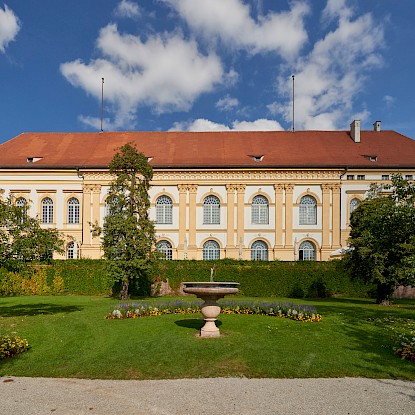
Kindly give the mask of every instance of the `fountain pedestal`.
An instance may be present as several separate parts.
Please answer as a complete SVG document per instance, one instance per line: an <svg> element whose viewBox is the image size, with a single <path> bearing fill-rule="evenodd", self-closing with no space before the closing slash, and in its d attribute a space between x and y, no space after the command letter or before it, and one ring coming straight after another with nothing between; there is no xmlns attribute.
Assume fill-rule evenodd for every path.
<svg viewBox="0 0 415 415"><path fill-rule="evenodd" d="M186 293L193 294L205 301L204 302L201 307L201 311L205 321L205 325L201 328L200 337L219 337L220 333L219 329L216 325L216 321L221 309L217 302L217 300L230 294L234 294L238 292L238 287L239 283L233 282L183 282L184 287L183 290Z"/></svg>

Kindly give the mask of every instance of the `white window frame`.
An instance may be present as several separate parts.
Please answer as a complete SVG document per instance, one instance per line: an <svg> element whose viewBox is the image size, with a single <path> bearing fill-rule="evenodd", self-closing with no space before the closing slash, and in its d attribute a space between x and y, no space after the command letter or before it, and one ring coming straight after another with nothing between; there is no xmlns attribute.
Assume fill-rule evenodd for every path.
<svg viewBox="0 0 415 415"><path fill-rule="evenodd" d="M299 208L299 225L317 225L317 202L314 197L309 195L305 195L300 199Z"/></svg>
<svg viewBox="0 0 415 415"><path fill-rule="evenodd" d="M45 224L52 224L54 220L54 205L53 200L49 197L45 197L42 201L42 223Z"/></svg>
<svg viewBox="0 0 415 415"><path fill-rule="evenodd" d="M163 195L156 200L156 223L159 224L171 224L173 223L172 206L173 205L172 200L169 196Z"/></svg>
<svg viewBox="0 0 415 415"><path fill-rule="evenodd" d="M218 243L213 240L209 240L204 243L203 248L203 260L216 260L220 259L220 247Z"/></svg>
<svg viewBox="0 0 415 415"><path fill-rule="evenodd" d="M251 216L251 220L252 224L269 224L269 204L268 200L265 196L261 195L257 195L252 199Z"/></svg>
<svg viewBox="0 0 415 415"><path fill-rule="evenodd" d="M251 260L255 260L268 261L268 247L266 243L260 240L256 240L258 241L254 241L251 247Z"/></svg>
<svg viewBox="0 0 415 415"><path fill-rule="evenodd" d="M351 217L351 215L356 208L358 207L361 202L358 198L354 198L350 200L349 205L349 214Z"/></svg>
<svg viewBox="0 0 415 415"><path fill-rule="evenodd" d="M80 222L80 205L79 200L75 197L73 197L68 200L67 204L68 210L68 224L79 224Z"/></svg>
<svg viewBox="0 0 415 415"><path fill-rule="evenodd" d="M169 241L165 240L160 240L162 241L157 242L156 246L156 250L163 255L163 258L162 259L168 260L172 260L172 245Z"/></svg>
<svg viewBox="0 0 415 415"><path fill-rule="evenodd" d="M21 219L22 223L27 219L28 207L28 203L25 197L20 197L16 199L15 205L20 208L21 208L22 214L22 215Z"/></svg>
<svg viewBox="0 0 415 415"><path fill-rule="evenodd" d="M316 260L316 248L314 244L310 241L305 240L301 243L299 247L299 260L304 261L312 261Z"/></svg>
<svg viewBox="0 0 415 415"><path fill-rule="evenodd" d="M78 247L76 243L74 242L69 242L67 246L67 259L78 259Z"/></svg>
<svg viewBox="0 0 415 415"><path fill-rule="evenodd" d="M205 197L203 204L203 224L220 224L220 199L213 195L208 195L210 196Z"/></svg>

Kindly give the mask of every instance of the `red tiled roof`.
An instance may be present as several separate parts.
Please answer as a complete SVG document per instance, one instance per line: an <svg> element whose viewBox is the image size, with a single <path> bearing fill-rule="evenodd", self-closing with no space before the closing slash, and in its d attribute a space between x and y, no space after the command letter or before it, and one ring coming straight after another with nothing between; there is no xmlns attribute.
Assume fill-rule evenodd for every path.
<svg viewBox="0 0 415 415"><path fill-rule="evenodd" d="M356 143L352 140L348 131L297 131L233 132L118 132L48 133L24 133L0 145L0 168L105 168L111 160L117 148L128 142L134 143L139 151L152 158L151 163L154 168L284 168L291 167L320 168L341 167L384 168L415 168L415 141L394 131L361 131L361 143ZM34 163L26 162L29 157L42 158ZM261 162L254 161L252 156L264 156ZM367 156L376 156L377 162L370 161Z"/></svg>

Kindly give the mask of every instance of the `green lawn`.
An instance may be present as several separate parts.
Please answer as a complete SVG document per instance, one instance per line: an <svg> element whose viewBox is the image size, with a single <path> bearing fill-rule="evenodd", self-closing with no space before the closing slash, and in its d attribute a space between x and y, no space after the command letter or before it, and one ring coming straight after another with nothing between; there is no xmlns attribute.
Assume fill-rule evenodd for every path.
<svg viewBox="0 0 415 415"><path fill-rule="evenodd" d="M231 376L262 377L355 377L415 379L415 365L407 361L403 361L393 353L391 337L403 325L415 327L415 301L407 301L388 307L375 305L371 300L355 299L299 300L300 303L314 305L324 319L319 323L307 323L273 317L249 315L220 315L219 320L222 338L204 339L196 336L202 324L201 315L170 315L119 320L108 320L104 318L120 301L99 297L51 297L24 297L0 298L0 334L18 335L27 339L32 347L29 351L11 359L0 361L0 376L26 376L131 379L152 379Z"/></svg>

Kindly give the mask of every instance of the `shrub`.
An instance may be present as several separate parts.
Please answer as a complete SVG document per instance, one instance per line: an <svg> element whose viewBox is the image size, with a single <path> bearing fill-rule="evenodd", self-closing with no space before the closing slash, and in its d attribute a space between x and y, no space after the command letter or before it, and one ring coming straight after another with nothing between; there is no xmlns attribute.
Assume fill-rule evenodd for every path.
<svg viewBox="0 0 415 415"><path fill-rule="evenodd" d="M26 339L22 339L16 336L11 337L7 335L3 335L0 341L0 360L12 357L18 354L22 353L30 348L28 341Z"/></svg>
<svg viewBox="0 0 415 415"><path fill-rule="evenodd" d="M44 266L38 266L31 269L32 273L29 277L23 279L24 285L28 284L29 293L32 295L45 295L50 294L51 290L47 283L47 274L46 270Z"/></svg>
<svg viewBox="0 0 415 415"><path fill-rule="evenodd" d="M19 273L13 272L9 272L6 270L2 269L0 276L0 295L4 296L8 296L21 295L26 294L23 287L23 277Z"/></svg>
<svg viewBox="0 0 415 415"><path fill-rule="evenodd" d="M411 334L402 334L397 338L396 343L394 348L394 352L404 360L408 360L415 363L415 333Z"/></svg>
<svg viewBox="0 0 415 415"><path fill-rule="evenodd" d="M64 293L64 281L61 275L60 274L60 270L56 271L54 278L53 277L52 290L53 294L60 294Z"/></svg>

